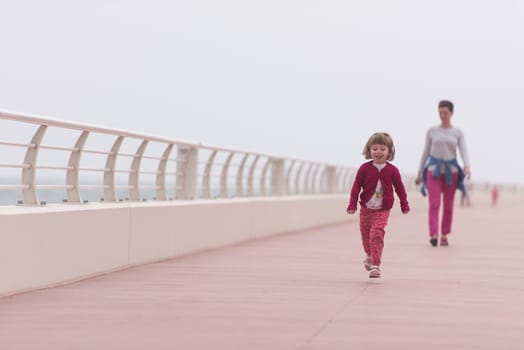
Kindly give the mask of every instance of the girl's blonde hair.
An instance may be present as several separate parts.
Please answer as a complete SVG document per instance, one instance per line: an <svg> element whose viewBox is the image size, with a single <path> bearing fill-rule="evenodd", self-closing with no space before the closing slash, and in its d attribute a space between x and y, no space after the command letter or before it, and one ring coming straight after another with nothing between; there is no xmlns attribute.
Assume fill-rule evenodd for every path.
<svg viewBox="0 0 524 350"><path fill-rule="evenodd" d="M362 153L365 157L365 159L372 159L370 151L371 146L377 144L381 145L385 145L389 150L387 161L393 161L395 153L395 148L391 136L387 133L381 132L377 132L372 135L367 142Z"/></svg>

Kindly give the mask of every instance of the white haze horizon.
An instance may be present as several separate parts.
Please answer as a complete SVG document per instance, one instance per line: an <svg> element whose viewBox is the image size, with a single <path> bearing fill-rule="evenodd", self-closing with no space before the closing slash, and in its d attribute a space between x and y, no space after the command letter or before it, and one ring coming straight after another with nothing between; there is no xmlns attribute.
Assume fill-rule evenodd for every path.
<svg viewBox="0 0 524 350"><path fill-rule="evenodd" d="M197 0L192 2L174 1L94 1L84 2L22 0L2 2L3 20L0 24L0 41L3 51L0 57L0 109L131 131L197 143L356 167L364 161L361 151L366 140L374 131L386 131L393 136L397 152L394 163L405 173L417 173L427 128L439 124L437 104L440 99L451 99L456 107L452 122L465 133L474 181L522 184L524 165L514 154L519 149L524 121L524 106L520 101L524 85L524 4L519 0L453 2L449 0L420 2L409 0L364 3L349 1L266 1L262 2Z"/></svg>

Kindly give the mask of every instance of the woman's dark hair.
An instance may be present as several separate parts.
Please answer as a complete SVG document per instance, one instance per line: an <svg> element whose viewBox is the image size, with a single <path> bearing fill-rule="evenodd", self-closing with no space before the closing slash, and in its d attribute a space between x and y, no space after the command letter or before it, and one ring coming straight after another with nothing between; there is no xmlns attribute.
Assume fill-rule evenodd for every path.
<svg viewBox="0 0 524 350"><path fill-rule="evenodd" d="M452 114L453 112L454 106L452 102L448 100L441 100L439 103L438 107L441 108L448 108L448 109Z"/></svg>

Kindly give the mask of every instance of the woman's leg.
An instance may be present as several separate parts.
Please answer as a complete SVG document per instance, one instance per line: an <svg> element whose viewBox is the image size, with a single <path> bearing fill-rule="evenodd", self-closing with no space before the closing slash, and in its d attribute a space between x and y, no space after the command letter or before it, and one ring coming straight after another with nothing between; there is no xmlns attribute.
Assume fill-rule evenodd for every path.
<svg viewBox="0 0 524 350"><path fill-rule="evenodd" d="M455 194L457 189L458 173L453 173L453 180L452 184L446 184L444 175L443 177L441 186L443 194L443 212L441 229L442 235L446 235L450 233L453 219L454 201Z"/></svg>
<svg viewBox="0 0 524 350"><path fill-rule="evenodd" d="M439 212L441 200L441 180L444 176L443 175L438 178L433 178L431 171L427 171L426 183L428 192L429 204L429 213L428 217L429 225L429 232L430 236L434 237L438 236L439 228Z"/></svg>

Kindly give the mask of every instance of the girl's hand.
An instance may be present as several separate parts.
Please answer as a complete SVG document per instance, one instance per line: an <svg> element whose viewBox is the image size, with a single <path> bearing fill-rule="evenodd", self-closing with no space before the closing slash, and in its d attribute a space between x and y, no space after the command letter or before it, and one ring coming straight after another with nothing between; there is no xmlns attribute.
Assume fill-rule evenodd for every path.
<svg viewBox="0 0 524 350"><path fill-rule="evenodd" d="M357 210L347 210L347 213L350 215L354 214L356 211Z"/></svg>
<svg viewBox="0 0 524 350"><path fill-rule="evenodd" d="M409 209L401 212L404 214L407 214L411 211Z"/></svg>

